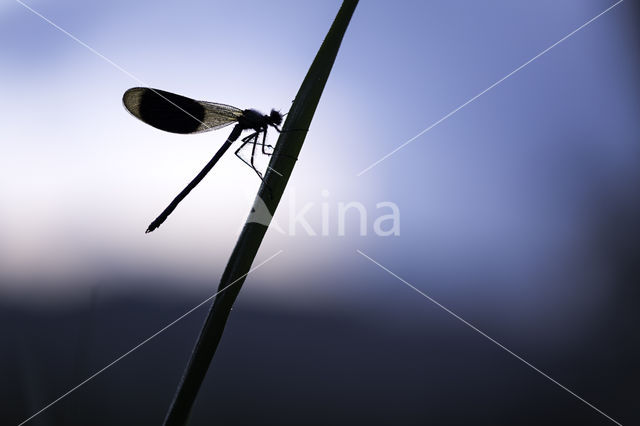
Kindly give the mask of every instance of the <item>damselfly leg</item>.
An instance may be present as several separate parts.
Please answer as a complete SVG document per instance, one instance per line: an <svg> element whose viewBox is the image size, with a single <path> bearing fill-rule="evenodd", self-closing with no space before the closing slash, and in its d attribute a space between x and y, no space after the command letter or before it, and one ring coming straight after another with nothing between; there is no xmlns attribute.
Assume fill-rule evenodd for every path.
<svg viewBox="0 0 640 426"><path fill-rule="evenodd" d="M262 153L269 156L273 155L273 153L272 152L268 152L264 149L267 147L271 148L273 150L275 149L272 145L268 144L266 144L266 131L264 131L262 142Z"/></svg>
<svg viewBox="0 0 640 426"><path fill-rule="evenodd" d="M239 147L235 152L235 155L253 170L254 170L267 189L268 189L271 195L272 191L270 187L266 182L262 173L257 169L254 163L256 147L257 143L258 144L260 133L266 133L266 131L262 131L253 133L243 138L242 139L242 143ZM248 162L240 155L240 151L248 144L252 143L252 148L250 161ZM266 153L268 155L272 154ZM263 151L264 153L264 146ZM264 138L263 141L264 144Z"/></svg>

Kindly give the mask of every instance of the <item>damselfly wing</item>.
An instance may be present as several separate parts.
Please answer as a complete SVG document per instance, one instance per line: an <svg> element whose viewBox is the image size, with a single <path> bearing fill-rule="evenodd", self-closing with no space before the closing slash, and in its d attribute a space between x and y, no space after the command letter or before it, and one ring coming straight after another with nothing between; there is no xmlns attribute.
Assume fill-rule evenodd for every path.
<svg viewBox="0 0 640 426"><path fill-rule="evenodd" d="M196 133L219 129L235 122L243 115L243 110L229 105L196 100L176 94L157 89L137 87L126 91L123 97L123 102L126 108L136 117L147 124L164 131L183 134Z"/></svg>

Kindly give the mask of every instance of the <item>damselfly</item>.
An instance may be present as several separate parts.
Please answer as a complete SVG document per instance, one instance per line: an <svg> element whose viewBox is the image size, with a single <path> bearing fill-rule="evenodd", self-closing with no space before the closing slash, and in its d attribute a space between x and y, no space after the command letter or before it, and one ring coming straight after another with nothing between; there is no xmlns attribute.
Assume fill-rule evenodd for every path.
<svg viewBox="0 0 640 426"><path fill-rule="evenodd" d="M202 132L219 129L233 123L237 123L225 142L205 167L201 171L148 227L146 233L151 232L160 226L182 200L205 176L244 130L253 130L253 133L243 138L240 147L235 151L235 155L252 168L264 182L262 174L254 165L254 159L256 148L260 142L263 154L271 155L265 148L274 148L266 144L267 129L270 125L279 132L283 116L280 112L272 109L270 115L265 115L253 109L242 110L232 106L222 104L196 100L172 93L157 89L136 87L128 90L124 93L123 102L128 111L145 123L162 130L174 133L186 134ZM252 144L251 157L249 163L238 154L247 144ZM261 143L259 138L262 133Z"/></svg>

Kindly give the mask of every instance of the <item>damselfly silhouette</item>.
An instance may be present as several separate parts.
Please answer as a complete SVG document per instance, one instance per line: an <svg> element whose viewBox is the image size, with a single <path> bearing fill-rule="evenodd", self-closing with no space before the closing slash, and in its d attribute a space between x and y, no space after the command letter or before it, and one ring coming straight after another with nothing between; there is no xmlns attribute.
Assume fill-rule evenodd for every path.
<svg viewBox="0 0 640 426"><path fill-rule="evenodd" d="M226 141L209 162L201 171L148 227L146 233L151 232L160 226L177 206L196 185L200 182L232 144L239 137L243 130L253 130L253 133L243 138L240 147L235 151L235 155L252 168L264 183L263 177L254 164L255 149L260 142L263 154L271 155L265 147L274 148L266 144L267 129L270 125L279 132L283 116L280 112L273 109L269 115L265 115L253 109L242 110L232 106L222 104L196 100L161 90L149 88L136 87L128 90L124 93L123 102L128 111L145 123L162 130L174 133L186 134L202 132L219 129L233 123L237 123ZM251 158L249 163L239 155L240 150L248 144L252 144ZM262 133L262 141L258 140Z"/></svg>

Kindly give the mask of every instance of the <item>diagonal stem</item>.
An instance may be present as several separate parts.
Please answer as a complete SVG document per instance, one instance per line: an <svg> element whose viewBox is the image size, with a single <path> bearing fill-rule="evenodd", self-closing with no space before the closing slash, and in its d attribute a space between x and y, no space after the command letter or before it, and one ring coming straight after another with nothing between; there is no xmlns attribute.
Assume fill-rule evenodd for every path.
<svg viewBox="0 0 640 426"><path fill-rule="evenodd" d="M265 205L272 214L276 210L292 172L307 133L306 131L290 131L294 129L308 129L334 62L343 37L357 4L358 0L344 0L342 5L301 86L289 113L263 181L254 202L254 209L259 204ZM221 338L232 307L244 281L244 275L250 268L270 223L270 216L267 223L246 222L220 281L219 288L225 287L230 282L238 279L238 283L216 297L201 332L164 422L164 426L182 426L187 424L190 412L198 392Z"/></svg>

